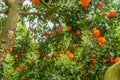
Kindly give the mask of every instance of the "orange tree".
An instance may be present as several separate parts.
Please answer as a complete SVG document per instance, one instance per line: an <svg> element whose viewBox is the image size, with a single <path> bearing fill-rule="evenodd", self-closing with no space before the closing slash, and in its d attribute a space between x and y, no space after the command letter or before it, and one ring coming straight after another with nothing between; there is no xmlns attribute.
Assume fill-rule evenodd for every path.
<svg viewBox="0 0 120 80"><path fill-rule="evenodd" d="M3 63L3 66L1 70L2 78L10 79L13 80L17 79L24 80L33 80L31 79L37 80L41 79L42 80L81 80L104 80L104 74L107 68L114 63L120 61L119 54L120 47L119 46L120 42L119 41L120 37L119 24L119 8L118 3L111 0L71 0L73 1L65 0L31 0L30 3L26 5L21 2L17 2L14 0L8 1L10 0L4 0L6 4L2 6L5 10L10 8L10 10L7 10L10 15L10 11L16 13L11 19L10 24L8 24L9 17L6 18L6 16L2 17L1 20L3 30L1 34L3 39L8 39L8 42L4 45L10 44L9 45L13 44L12 46L7 48L10 54L7 55ZM17 29L14 35L14 40L13 38L11 30L14 30L11 28L5 28L11 25ZM17 4L17 6L21 5L18 11L14 12L13 7L16 7L13 2ZM4 38L4 35L6 35L5 31L8 31L9 35L7 35L7 38ZM9 4L11 7L5 7ZM2 51L6 50L5 46ZM19 22L15 22L17 18ZM11 40L13 42L9 44L10 41ZM3 40L1 44L5 43ZM14 23L18 26L12 24Z"/></svg>

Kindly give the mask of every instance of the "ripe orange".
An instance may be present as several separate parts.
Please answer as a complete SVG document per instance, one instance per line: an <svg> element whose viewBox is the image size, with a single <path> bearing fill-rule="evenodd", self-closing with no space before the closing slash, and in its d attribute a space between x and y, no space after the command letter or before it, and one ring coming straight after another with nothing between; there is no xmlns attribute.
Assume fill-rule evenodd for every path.
<svg viewBox="0 0 120 80"><path fill-rule="evenodd" d="M76 34L79 35L80 35L80 30L76 30Z"/></svg>
<svg viewBox="0 0 120 80"><path fill-rule="evenodd" d="M35 5L39 5L40 4L40 0L33 0L33 2Z"/></svg>
<svg viewBox="0 0 120 80"><path fill-rule="evenodd" d="M92 53L91 58L95 59L93 58L96 58L96 56L97 55L93 54Z"/></svg>
<svg viewBox="0 0 120 80"><path fill-rule="evenodd" d="M102 12L102 16L107 16L107 13L106 12Z"/></svg>
<svg viewBox="0 0 120 80"><path fill-rule="evenodd" d="M106 43L106 39L102 36L100 37L98 37L98 42L99 40L100 44L105 44Z"/></svg>
<svg viewBox="0 0 120 80"><path fill-rule="evenodd" d="M27 80L24 76L21 80Z"/></svg>
<svg viewBox="0 0 120 80"><path fill-rule="evenodd" d="M71 31L71 26L67 26L67 31Z"/></svg>
<svg viewBox="0 0 120 80"><path fill-rule="evenodd" d="M66 53L68 55L72 52L68 50Z"/></svg>
<svg viewBox="0 0 120 80"><path fill-rule="evenodd" d="M21 48L21 52L24 52L25 48L23 48L25 47Z"/></svg>
<svg viewBox="0 0 120 80"><path fill-rule="evenodd" d="M36 54L38 56L42 55L41 54L41 52L37 51Z"/></svg>
<svg viewBox="0 0 120 80"><path fill-rule="evenodd" d="M55 14L53 13L49 16L52 18L56 17L55 16Z"/></svg>
<svg viewBox="0 0 120 80"><path fill-rule="evenodd" d="M13 52L13 48L11 46L8 51L10 52L8 53L12 53Z"/></svg>
<svg viewBox="0 0 120 80"><path fill-rule="evenodd" d="M75 57L74 54L70 53L69 55L68 53L68 57L71 59L73 59Z"/></svg>
<svg viewBox="0 0 120 80"><path fill-rule="evenodd" d="M102 7L103 6L103 2L101 1L99 1L98 4L98 6Z"/></svg>
<svg viewBox="0 0 120 80"><path fill-rule="evenodd" d="M23 67L23 64L19 64L18 67L20 69L24 68Z"/></svg>
<svg viewBox="0 0 120 80"><path fill-rule="evenodd" d="M49 58L49 54L45 54L47 55L44 57Z"/></svg>
<svg viewBox="0 0 120 80"><path fill-rule="evenodd" d="M56 31L56 32L60 33L63 32L61 28L57 28Z"/></svg>
<svg viewBox="0 0 120 80"><path fill-rule="evenodd" d="M89 4L91 0L80 0L81 2L82 3Z"/></svg>
<svg viewBox="0 0 120 80"><path fill-rule="evenodd" d="M54 34L56 33L52 32L49 34L53 37L56 35Z"/></svg>
<svg viewBox="0 0 120 80"><path fill-rule="evenodd" d="M55 53L54 52L53 57L57 57L57 53Z"/></svg>
<svg viewBox="0 0 120 80"><path fill-rule="evenodd" d="M62 50L61 49L60 54L64 54L64 51Z"/></svg>
<svg viewBox="0 0 120 80"><path fill-rule="evenodd" d="M102 62L105 63L108 61L105 59L104 58Z"/></svg>
<svg viewBox="0 0 120 80"><path fill-rule="evenodd" d="M114 62L114 58L111 56L109 56L109 58L110 62Z"/></svg>
<svg viewBox="0 0 120 80"><path fill-rule="evenodd" d="M85 8L89 5L84 3L83 3L82 2L81 7Z"/></svg>
<svg viewBox="0 0 120 80"><path fill-rule="evenodd" d="M57 57L54 58L56 59L54 60L59 61L59 58Z"/></svg>
<svg viewBox="0 0 120 80"><path fill-rule="evenodd" d="M91 0L80 0L81 2L81 6L84 8L86 8L89 4Z"/></svg>
<svg viewBox="0 0 120 80"><path fill-rule="evenodd" d="M80 58L80 62L82 59L83 58Z"/></svg>
<svg viewBox="0 0 120 80"><path fill-rule="evenodd" d="M110 18L111 17L115 17L117 14L115 10L111 10L109 13Z"/></svg>
<svg viewBox="0 0 120 80"><path fill-rule="evenodd" d="M97 27L95 27L92 29L92 34L96 29L97 31Z"/></svg>
<svg viewBox="0 0 120 80"><path fill-rule="evenodd" d="M94 65L97 64L97 60L92 60L92 62Z"/></svg>
<svg viewBox="0 0 120 80"><path fill-rule="evenodd" d="M101 31L99 30L94 30L93 33L94 36L98 38L99 37L101 36Z"/></svg>
<svg viewBox="0 0 120 80"><path fill-rule="evenodd" d="M120 58L119 57L115 57L114 61L116 62L120 62Z"/></svg>
<svg viewBox="0 0 120 80"><path fill-rule="evenodd" d="M17 59L19 57L18 54L15 54L14 57L15 58Z"/></svg>

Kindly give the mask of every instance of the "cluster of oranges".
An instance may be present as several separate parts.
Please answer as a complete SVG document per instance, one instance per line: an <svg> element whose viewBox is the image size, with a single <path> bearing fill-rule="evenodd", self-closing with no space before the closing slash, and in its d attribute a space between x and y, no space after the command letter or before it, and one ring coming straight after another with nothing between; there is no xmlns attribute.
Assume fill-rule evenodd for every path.
<svg viewBox="0 0 120 80"><path fill-rule="evenodd" d="M75 56L71 51L67 51L66 54L70 59L74 59Z"/></svg>
<svg viewBox="0 0 120 80"><path fill-rule="evenodd" d="M69 24L67 27L67 31L69 32L73 29L72 28ZM80 36L79 35L81 34L80 30L76 30L76 35Z"/></svg>
<svg viewBox="0 0 120 80"><path fill-rule="evenodd" d="M18 66L14 68L15 71L19 71L24 67L23 64L19 64Z"/></svg>
<svg viewBox="0 0 120 80"><path fill-rule="evenodd" d="M104 38L101 34L101 31L95 27L92 29L93 36L94 35L96 37L100 44L105 44L106 42L105 36Z"/></svg>
<svg viewBox="0 0 120 80"><path fill-rule="evenodd" d="M101 1L99 1L98 4L98 9L100 10L102 7L104 3Z"/></svg>
<svg viewBox="0 0 120 80"><path fill-rule="evenodd" d="M91 0L80 0L81 2L81 6L84 8L88 7L89 4Z"/></svg>
<svg viewBox="0 0 120 80"><path fill-rule="evenodd" d="M102 16L106 16L108 18L113 18L117 16L117 12L115 10L111 10L109 13L105 12L102 12Z"/></svg>
<svg viewBox="0 0 120 80"><path fill-rule="evenodd" d="M43 32L42 35L45 36L49 36L54 37L55 35L55 33L53 32Z"/></svg>
<svg viewBox="0 0 120 80"><path fill-rule="evenodd" d="M120 62L120 58L119 57L115 57L115 58L111 56L109 56L110 62Z"/></svg>

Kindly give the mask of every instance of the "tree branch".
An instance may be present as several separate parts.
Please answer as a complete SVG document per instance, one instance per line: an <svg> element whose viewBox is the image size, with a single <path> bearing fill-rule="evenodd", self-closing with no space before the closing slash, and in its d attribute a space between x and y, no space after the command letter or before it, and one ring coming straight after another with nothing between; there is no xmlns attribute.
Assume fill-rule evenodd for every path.
<svg viewBox="0 0 120 80"><path fill-rule="evenodd" d="M7 11L5 10L0 10L0 14L7 14Z"/></svg>
<svg viewBox="0 0 120 80"><path fill-rule="evenodd" d="M28 12L22 11L18 14L26 16L27 15L35 15L40 16L40 14L36 12Z"/></svg>

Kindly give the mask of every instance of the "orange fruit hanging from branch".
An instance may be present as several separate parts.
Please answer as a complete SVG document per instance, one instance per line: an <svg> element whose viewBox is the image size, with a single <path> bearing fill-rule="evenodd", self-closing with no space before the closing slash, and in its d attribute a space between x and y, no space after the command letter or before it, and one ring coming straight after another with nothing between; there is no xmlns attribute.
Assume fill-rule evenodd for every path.
<svg viewBox="0 0 120 80"><path fill-rule="evenodd" d="M106 41L105 37L101 36L102 37L98 37L98 40L100 44L105 44L106 42Z"/></svg>
<svg viewBox="0 0 120 80"><path fill-rule="evenodd" d="M103 6L103 2L101 1L99 1L98 4L98 6L102 7Z"/></svg>
<svg viewBox="0 0 120 80"><path fill-rule="evenodd" d="M101 36L101 31L96 29L96 30L93 31L93 35L97 38Z"/></svg>
<svg viewBox="0 0 120 80"><path fill-rule="evenodd" d="M89 4L91 0L80 0L81 2L81 6L84 8L86 8Z"/></svg>
<svg viewBox="0 0 120 80"><path fill-rule="evenodd" d="M13 52L13 48L11 46L8 51L10 52L8 53L12 53Z"/></svg>
<svg viewBox="0 0 120 80"><path fill-rule="evenodd" d="M71 31L71 26L67 26L67 30L68 32Z"/></svg>
<svg viewBox="0 0 120 80"><path fill-rule="evenodd" d="M76 30L76 33L79 37L80 34L80 30Z"/></svg>
<svg viewBox="0 0 120 80"><path fill-rule="evenodd" d="M35 5L39 5L40 4L40 0L33 0L33 2Z"/></svg>
<svg viewBox="0 0 120 80"><path fill-rule="evenodd" d="M117 14L115 10L111 10L109 13L109 16L112 18L116 16Z"/></svg>

